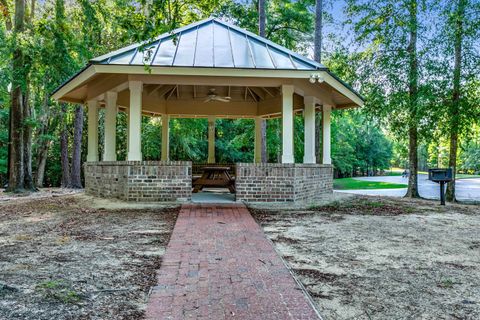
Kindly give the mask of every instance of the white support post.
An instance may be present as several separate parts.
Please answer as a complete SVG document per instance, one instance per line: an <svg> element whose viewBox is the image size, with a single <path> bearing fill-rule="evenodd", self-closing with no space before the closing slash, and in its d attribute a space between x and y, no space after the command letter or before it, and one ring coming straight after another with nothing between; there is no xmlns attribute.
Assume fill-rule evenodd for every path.
<svg viewBox="0 0 480 320"><path fill-rule="evenodd" d="M305 96L304 101L305 106L304 113L304 163L316 163L315 148L315 108L316 102L314 97L310 96Z"/></svg>
<svg viewBox="0 0 480 320"><path fill-rule="evenodd" d="M87 102L88 110L88 147L87 162L95 162L99 160L98 155L98 129L99 125L98 120L98 100L91 100Z"/></svg>
<svg viewBox="0 0 480 320"><path fill-rule="evenodd" d="M129 142L130 130L130 112L128 108L125 112L126 114L126 123L127 121L126 128L126 138L127 158L128 159Z"/></svg>
<svg viewBox="0 0 480 320"><path fill-rule="evenodd" d="M169 122L170 118L168 114L163 114L161 119L162 121L162 143L161 160L164 161L169 161Z"/></svg>
<svg viewBox="0 0 480 320"><path fill-rule="evenodd" d="M141 144L141 131L142 109L142 97L143 83L140 81L130 81L129 84L130 96L129 119L129 127L128 160L131 161L142 161Z"/></svg>
<svg viewBox="0 0 480 320"><path fill-rule="evenodd" d="M260 117L256 117L255 120L255 126L254 147L254 162L256 163L260 163L262 162L261 155L262 133L262 118Z"/></svg>
<svg viewBox="0 0 480 320"><path fill-rule="evenodd" d="M293 101L294 85L282 85L282 147L282 163L294 163L294 123L293 105Z"/></svg>
<svg viewBox="0 0 480 320"><path fill-rule="evenodd" d="M322 112L322 138L323 152L322 163L325 164L330 164L332 163L331 158L331 127L330 123L331 107L330 105L323 105Z"/></svg>
<svg viewBox="0 0 480 320"><path fill-rule="evenodd" d="M215 116L209 116L208 119L208 163L215 163L215 120L216 120Z"/></svg>
<svg viewBox="0 0 480 320"><path fill-rule="evenodd" d="M104 150L103 161L116 161L116 127L117 105L117 93L108 91L106 94L105 120L104 145Z"/></svg>

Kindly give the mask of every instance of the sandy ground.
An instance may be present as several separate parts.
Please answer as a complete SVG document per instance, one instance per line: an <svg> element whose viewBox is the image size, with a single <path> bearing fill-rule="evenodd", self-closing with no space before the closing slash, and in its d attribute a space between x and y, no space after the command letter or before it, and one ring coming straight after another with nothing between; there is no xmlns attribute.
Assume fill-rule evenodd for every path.
<svg viewBox="0 0 480 320"><path fill-rule="evenodd" d="M142 319L150 287L156 283L155 270L159 268L162 256L175 222L178 208L158 208L140 209L133 207L122 208L113 202L102 201L98 203L83 195L61 195L69 192L50 192L43 191L43 195L38 194L25 198L2 195L0 203L0 319Z"/></svg>
<svg viewBox="0 0 480 320"><path fill-rule="evenodd" d="M262 225L268 237L272 239L278 251L288 262L314 299L325 319L480 319L480 206L447 205L444 209L434 202L424 200L414 201L402 199L366 197L357 196L331 205L304 210L266 209L251 209L252 213Z"/></svg>

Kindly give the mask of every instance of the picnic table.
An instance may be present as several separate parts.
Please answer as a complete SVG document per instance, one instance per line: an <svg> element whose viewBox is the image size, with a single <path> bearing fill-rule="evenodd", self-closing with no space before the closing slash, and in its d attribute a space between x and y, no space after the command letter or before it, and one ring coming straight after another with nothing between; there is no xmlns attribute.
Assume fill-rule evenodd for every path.
<svg viewBox="0 0 480 320"><path fill-rule="evenodd" d="M203 168L202 176L193 182L193 193L196 193L201 190L205 187L213 187L222 188L220 187L228 188L231 193L235 193L235 188L233 179L229 173L230 167L225 166L221 167L207 167L209 166Z"/></svg>

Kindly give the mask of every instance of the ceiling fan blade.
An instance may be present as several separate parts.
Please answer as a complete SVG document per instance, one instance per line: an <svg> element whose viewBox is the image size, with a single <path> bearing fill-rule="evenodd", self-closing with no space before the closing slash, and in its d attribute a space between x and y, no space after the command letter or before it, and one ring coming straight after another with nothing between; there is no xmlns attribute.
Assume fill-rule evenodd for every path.
<svg viewBox="0 0 480 320"><path fill-rule="evenodd" d="M210 96L206 98L203 102L205 103L209 102L213 100L212 97L211 98Z"/></svg>
<svg viewBox="0 0 480 320"><path fill-rule="evenodd" d="M217 97L215 100L222 102L230 102L230 99L223 98L221 97Z"/></svg>

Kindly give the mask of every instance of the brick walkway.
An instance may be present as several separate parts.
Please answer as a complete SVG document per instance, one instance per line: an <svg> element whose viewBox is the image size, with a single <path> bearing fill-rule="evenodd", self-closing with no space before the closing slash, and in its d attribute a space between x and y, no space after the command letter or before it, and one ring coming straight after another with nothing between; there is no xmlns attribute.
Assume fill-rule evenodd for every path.
<svg viewBox="0 0 480 320"><path fill-rule="evenodd" d="M244 205L229 205L193 204L183 206L177 221L160 270L158 272L158 285L153 288L147 309L147 319L210 319L214 320L229 319L318 319L317 314L263 233Z"/></svg>

